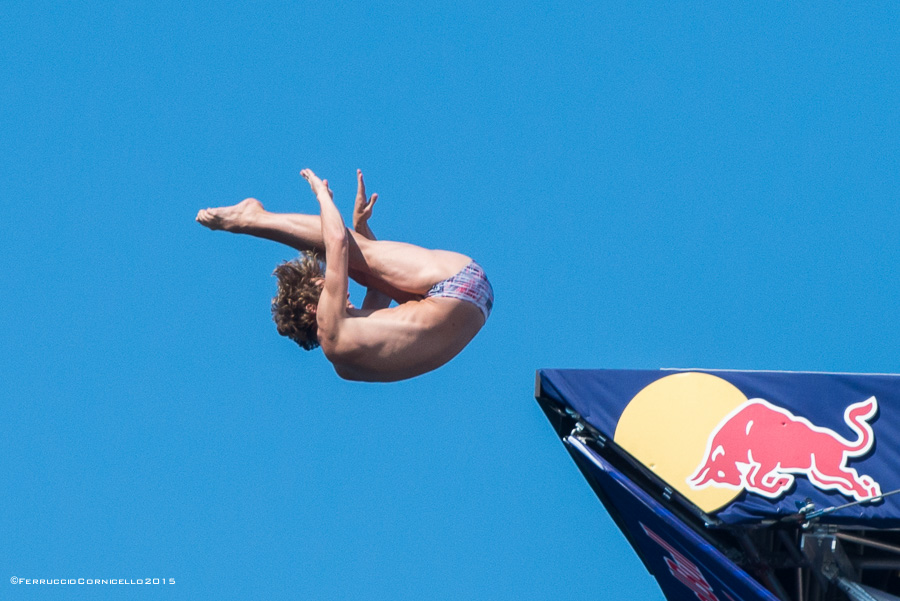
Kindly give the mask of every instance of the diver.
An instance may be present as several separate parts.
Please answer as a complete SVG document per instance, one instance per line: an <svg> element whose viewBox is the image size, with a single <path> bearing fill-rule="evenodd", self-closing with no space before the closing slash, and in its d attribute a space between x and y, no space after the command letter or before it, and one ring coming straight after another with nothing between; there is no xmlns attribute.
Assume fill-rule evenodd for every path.
<svg viewBox="0 0 900 601"><path fill-rule="evenodd" d="M277 266L278 292L272 303L272 314L279 333L290 338L307 351L319 345L339 376L348 380L388 382L411 378L438 368L457 355L482 328L493 306L493 290L481 267L469 257L456 252L427 249L407 243L376 240L368 224L378 194L367 198L362 172L357 170L357 192L353 215L353 231L346 228L327 182L306 168L300 173L308 182L320 206L320 215L279 214L266 211L258 200L250 198L232 206L200 210L195 220L208 228L246 234L283 243L301 252L301 257ZM365 299L359 309L349 302L348 280L349 276L367 288ZM324 266L320 253L324 250Z"/></svg>

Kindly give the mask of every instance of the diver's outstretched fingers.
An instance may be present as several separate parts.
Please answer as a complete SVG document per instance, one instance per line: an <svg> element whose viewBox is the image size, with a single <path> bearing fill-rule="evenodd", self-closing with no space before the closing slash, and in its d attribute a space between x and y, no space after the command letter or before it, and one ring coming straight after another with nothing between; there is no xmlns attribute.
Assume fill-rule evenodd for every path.
<svg viewBox="0 0 900 601"><path fill-rule="evenodd" d="M357 171L358 179L358 187L355 208L358 212L367 211L369 212L370 217L372 208L378 196L375 192L371 197L367 199L365 184L362 172L359 168Z"/></svg>
<svg viewBox="0 0 900 601"><path fill-rule="evenodd" d="M362 198L363 202L365 202L366 194L365 189L365 185L363 175L361 169L357 169L358 188L357 193L357 202Z"/></svg>
<svg viewBox="0 0 900 601"><path fill-rule="evenodd" d="M321 184L322 182L310 168L306 168L300 171L300 175L310 183L311 187L315 187L316 184Z"/></svg>
<svg viewBox="0 0 900 601"><path fill-rule="evenodd" d="M374 204L378 197L377 193L372 195L372 197L367 199L364 180L361 170L357 169L358 182L358 186L353 213L353 225L355 230L361 233L368 231L367 223L372 214ZM373 236L366 236L371 238Z"/></svg>
<svg viewBox="0 0 900 601"><path fill-rule="evenodd" d="M313 192L318 195L322 191L328 192L329 196L333 198L333 195L327 185L327 180L323 181L310 169L306 168L300 171L300 175L308 181Z"/></svg>

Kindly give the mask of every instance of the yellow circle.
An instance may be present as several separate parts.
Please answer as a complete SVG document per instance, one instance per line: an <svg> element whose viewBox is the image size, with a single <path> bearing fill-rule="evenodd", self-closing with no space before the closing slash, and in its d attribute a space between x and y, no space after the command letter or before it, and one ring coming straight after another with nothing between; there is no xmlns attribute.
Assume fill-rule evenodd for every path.
<svg viewBox="0 0 900 601"><path fill-rule="evenodd" d="M618 421L614 441L705 512L711 512L729 503L740 491L712 486L697 490L690 488L686 481L704 461L708 438L723 418L748 398L735 386L723 379L707 373L687 372L666 376L648 385L631 400Z"/></svg>

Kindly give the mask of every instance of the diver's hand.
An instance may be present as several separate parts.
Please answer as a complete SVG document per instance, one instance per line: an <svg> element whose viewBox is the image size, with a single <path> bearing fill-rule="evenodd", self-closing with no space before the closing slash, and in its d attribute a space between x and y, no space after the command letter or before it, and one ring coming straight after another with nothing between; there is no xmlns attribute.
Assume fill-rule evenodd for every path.
<svg viewBox="0 0 900 601"><path fill-rule="evenodd" d="M357 169L358 188L353 213L353 227L356 232L370 239L374 239L372 232L368 225L368 220L372 215L374 205L378 197L377 193L367 199L364 180L361 170Z"/></svg>
<svg viewBox="0 0 900 601"><path fill-rule="evenodd" d="M329 199L333 199L333 193L329 188L327 180L322 180L313 173L311 169L306 168L306 169L301 170L300 175L304 177L308 182L312 190L318 198L320 194L327 194Z"/></svg>

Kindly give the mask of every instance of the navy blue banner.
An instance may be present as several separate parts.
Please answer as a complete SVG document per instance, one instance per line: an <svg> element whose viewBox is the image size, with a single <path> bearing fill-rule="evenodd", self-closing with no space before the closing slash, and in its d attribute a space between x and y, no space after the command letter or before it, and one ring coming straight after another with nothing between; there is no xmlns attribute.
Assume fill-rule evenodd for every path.
<svg viewBox="0 0 900 601"><path fill-rule="evenodd" d="M686 526L674 515L653 499L589 448L575 439L569 439L576 462L603 491L605 497L614 507L619 516L620 524L628 533L648 569L654 576L669 601L777 601L777 599L739 567Z"/></svg>
<svg viewBox="0 0 900 601"><path fill-rule="evenodd" d="M818 518L826 522L883 528L900 526L900 496L880 497L900 487L900 375L882 375L684 370L643 371L633 370L541 370L540 374L541 395L573 410L704 511L728 523L745 523L792 515L810 504L818 511L849 505Z"/></svg>

